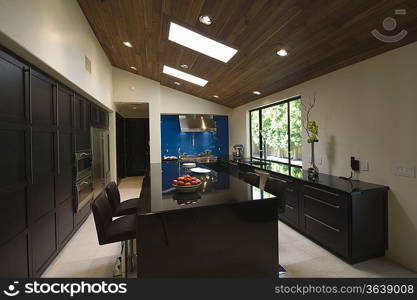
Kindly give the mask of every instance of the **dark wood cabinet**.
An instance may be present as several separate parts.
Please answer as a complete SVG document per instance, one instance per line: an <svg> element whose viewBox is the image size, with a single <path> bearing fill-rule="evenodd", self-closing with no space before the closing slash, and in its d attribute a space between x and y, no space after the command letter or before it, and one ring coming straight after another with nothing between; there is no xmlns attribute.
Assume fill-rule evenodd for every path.
<svg viewBox="0 0 417 300"><path fill-rule="evenodd" d="M50 213L37 221L33 224L32 233L32 248L33 270L33 277L39 277L46 267L50 259L52 259L57 250L56 230L56 226L55 213Z"/></svg>
<svg viewBox="0 0 417 300"><path fill-rule="evenodd" d="M57 217L57 230L58 240L59 246L63 246L64 244L70 236L74 228L74 216L73 203L72 198L68 198L67 200L62 203L58 205L56 217Z"/></svg>
<svg viewBox="0 0 417 300"><path fill-rule="evenodd" d="M49 127L57 125L57 83L43 75L35 71L31 71L30 95L31 101L31 122L33 126L42 127Z"/></svg>
<svg viewBox="0 0 417 300"><path fill-rule="evenodd" d="M28 119L29 109L29 98L25 91L29 86L30 79L29 78L29 67L26 65L0 50L0 122L23 122Z"/></svg>
<svg viewBox="0 0 417 300"><path fill-rule="evenodd" d="M0 273L0 277L5 278L22 278L30 276L30 264L29 257L30 253L29 250L28 235L25 233L17 236L7 243L0 246L0 262L1 268Z"/></svg>
<svg viewBox="0 0 417 300"><path fill-rule="evenodd" d="M75 142L75 150L78 151L86 150L91 148L90 133L90 118L91 104L85 99L76 94L74 104L74 120Z"/></svg>
<svg viewBox="0 0 417 300"><path fill-rule="evenodd" d="M55 160L54 147L55 137L53 132L32 132L32 172L33 176L32 183L30 187L31 211L31 220L34 221L51 211L55 208L55 190L54 186L55 176Z"/></svg>
<svg viewBox="0 0 417 300"><path fill-rule="evenodd" d="M31 179L30 165L29 163L30 153L29 98L27 91L29 87L30 79L29 67L4 52L0 51L0 139L2 143L0 149L0 163L2 170L0 176L0 277L28 277L31 271L28 233L29 223L27 218L29 211L29 183Z"/></svg>
<svg viewBox="0 0 417 300"><path fill-rule="evenodd" d="M59 251L79 227L91 211L87 209L76 215L73 208L74 192L74 152L76 148L90 149L90 127L91 103L82 97L77 96L73 91L0 48L0 138L2 142L0 149L0 164L3 170L0 175L0 277L39 277Z"/></svg>
<svg viewBox="0 0 417 300"><path fill-rule="evenodd" d="M73 198L73 178L74 174L73 165L72 137L72 133L68 132L60 132L58 136L58 149L57 153L58 155L57 160L59 164L57 172L55 185L56 189L55 191L56 201L57 205L58 205L67 200Z"/></svg>
<svg viewBox="0 0 417 300"><path fill-rule="evenodd" d="M0 175L0 277L39 277L91 212L91 207L87 206L77 213L74 213L74 151L79 150L91 150L90 127L95 122L99 128L108 128L108 113L62 84L13 55L6 50L0 49L0 139L2 143L0 150L0 164L3 170Z"/></svg>
<svg viewBox="0 0 417 300"><path fill-rule="evenodd" d="M239 170L253 172L257 169L269 172L270 176L278 179L287 184L284 198L286 203L284 212L279 215L279 219L304 235L350 263L355 263L380 256L384 256L388 239L387 232L388 224L387 211L388 187L359 181L347 181L334 176L320 174L320 180L316 182L309 181L305 170L302 177L293 177L243 163L229 162L229 168L238 166Z"/></svg>
<svg viewBox="0 0 417 300"><path fill-rule="evenodd" d="M108 129L109 125L108 112L98 106L94 104L91 104L91 126L97 128Z"/></svg>
<svg viewBox="0 0 417 300"><path fill-rule="evenodd" d="M74 108L73 106L74 92L61 85L58 88L58 97L57 101L58 109L58 121L60 129L71 130L73 126L73 112Z"/></svg>

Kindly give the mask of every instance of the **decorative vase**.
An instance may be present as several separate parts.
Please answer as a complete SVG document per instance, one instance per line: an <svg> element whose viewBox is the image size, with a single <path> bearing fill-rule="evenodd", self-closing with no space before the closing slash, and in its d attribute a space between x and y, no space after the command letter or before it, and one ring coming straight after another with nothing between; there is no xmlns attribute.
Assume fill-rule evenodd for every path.
<svg viewBox="0 0 417 300"><path fill-rule="evenodd" d="M310 166L308 169L308 179L311 180L317 180L319 175L319 170L315 163L315 157L314 144L319 141L317 140L313 140L315 141L309 141L309 142L311 145L311 159Z"/></svg>

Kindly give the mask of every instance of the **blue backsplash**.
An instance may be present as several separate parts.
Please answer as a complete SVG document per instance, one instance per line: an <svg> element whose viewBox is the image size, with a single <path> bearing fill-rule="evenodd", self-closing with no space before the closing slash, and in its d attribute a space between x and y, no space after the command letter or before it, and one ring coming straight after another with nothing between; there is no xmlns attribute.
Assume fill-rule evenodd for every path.
<svg viewBox="0 0 417 300"><path fill-rule="evenodd" d="M228 123L228 116L214 116L213 118L216 124L216 132L181 132L179 122L179 115L161 115L161 154L167 156L178 156L178 149L181 148L181 153L184 153L193 155L198 154L206 150L211 150L213 155L219 155L223 156L228 155L229 148Z"/></svg>

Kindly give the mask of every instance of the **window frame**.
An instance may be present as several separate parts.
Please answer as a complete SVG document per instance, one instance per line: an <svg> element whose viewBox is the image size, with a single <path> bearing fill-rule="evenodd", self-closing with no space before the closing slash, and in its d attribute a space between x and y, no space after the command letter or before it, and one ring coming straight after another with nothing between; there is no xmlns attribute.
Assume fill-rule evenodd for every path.
<svg viewBox="0 0 417 300"><path fill-rule="evenodd" d="M290 104L292 101L301 100L301 96L299 95L293 97L276 102L249 110L249 127L250 149L250 158L262 161L284 165L288 166L290 175L291 175L291 168L297 168L302 169L302 166L292 164L291 155L291 131ZM288 163L280 162L266 159L264 156L265 153L263 148L262 123L262 110L268 108L279 105L284 105L282 104L287 104L287 123L288 151ZM253 156L252 147L252 112L256 112L254 111L258 111L259 118L258 123L259 121L259 148L262 154L259 158Z"/></svg>

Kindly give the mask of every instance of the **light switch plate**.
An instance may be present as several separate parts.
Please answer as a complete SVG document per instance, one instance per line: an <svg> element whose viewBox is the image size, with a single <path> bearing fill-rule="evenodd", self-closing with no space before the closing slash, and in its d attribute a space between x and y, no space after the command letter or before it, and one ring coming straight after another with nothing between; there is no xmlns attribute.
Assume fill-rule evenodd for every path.
<svg viewBox="0 0 417 300"><path fill-rule="evenodd" d="M366 160L360 160L360 171L369 171L369 162Z"/></svg>
<svg viewBox="0 0 417 300"><path fill-rule="evenodd" d="M415 178L415 168L414 166L410 167L399 165L395 165L394 168L394 175L399 176L413 178Z"/></svg>

